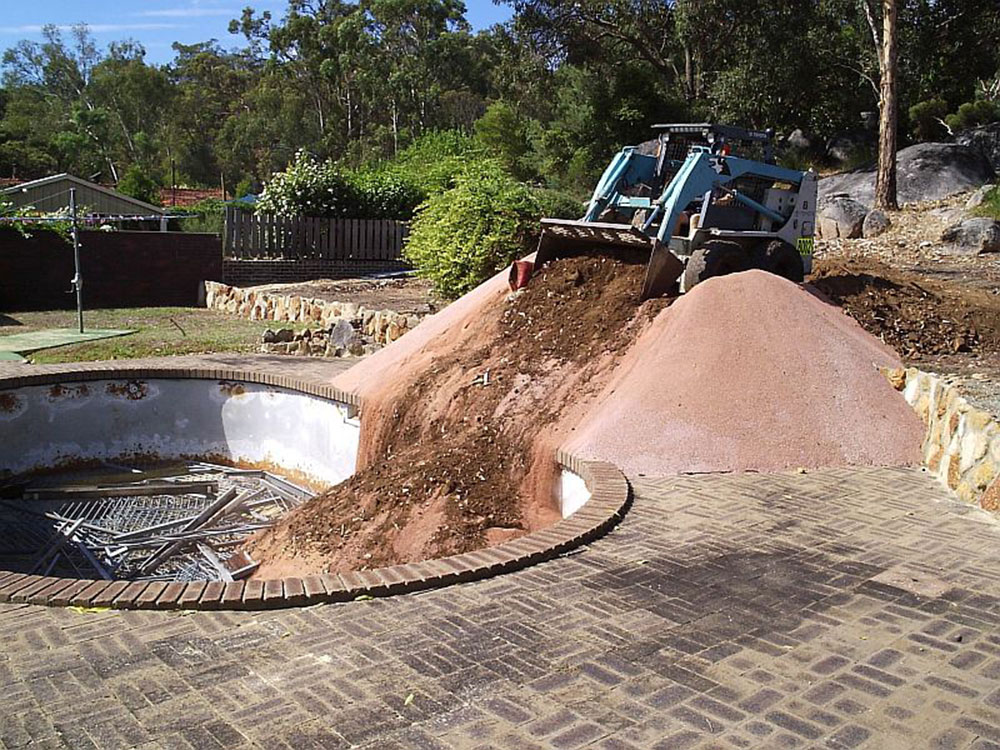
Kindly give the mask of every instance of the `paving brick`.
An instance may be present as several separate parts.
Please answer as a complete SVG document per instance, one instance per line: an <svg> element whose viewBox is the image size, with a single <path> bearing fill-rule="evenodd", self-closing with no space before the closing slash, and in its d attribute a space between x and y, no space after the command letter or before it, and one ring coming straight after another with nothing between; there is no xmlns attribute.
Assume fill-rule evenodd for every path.
<svg viewBox="0 0 1000 750"><path fill-rule="evenodd" d="M634 506L613 532L577 552L503 577L384 599L268 611L82 613L0 603L0 627L9 637L0 653L0 743L47 745L51 724L70 747L350 747L584 747L611 750L658 747L851 748L937 746L989 747L1000 743L1000 640L990 618L1000 611L1000 577L994 573L1000 530L969 517L932 479L913 470L853 469L795 475L637 478ZM936 571L945 594L934 600L870 580L899 567ZM312 576L282 587L281 595L346 599L349 584L365 585L366 578ZM224 598L246 605L248 584L209 583L176 599L176 607L200 609ZM418 566L422 572L462 575L451 560ZM77 597L91 582L69 583L53 599ZM153 581L139 595L157 601L167 586ZM256 581L248 592L263 602L267 585ZM395 585L395 573L377 578L383 588Z"/></svg>

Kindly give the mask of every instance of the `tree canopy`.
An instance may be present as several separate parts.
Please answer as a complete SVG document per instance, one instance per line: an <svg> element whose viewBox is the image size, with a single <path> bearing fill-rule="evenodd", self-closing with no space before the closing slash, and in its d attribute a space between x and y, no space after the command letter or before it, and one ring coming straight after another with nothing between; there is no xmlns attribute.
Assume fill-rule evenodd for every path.
<svg viewBox="0 0 1000 750"><path fill-rule="evenodd" d="M249 181L257 190L301 152L361 175L398 173L401 164L438 160L434 144L466 142L467 151L445 150L440 164L421 164L430 179L439 167L436 189L407 174L406 182L427 194L448 186L466 152L494 158L510 176L536 185L585 194L617 148L648 139L653 122L713 119L783 132L803 129L818 143L863 130L863 114L878 109L880 4L873 0L506 0L515 13L510 23L473 33L460 0L290 0L281 14L247 9L230 23L230 39L175 46L169 65L150 65L141 45L127 39L100 48L84 25L65 32L46 26L40 42L20 41L5 51L0 89L0 175L29 178L60 171L117 184L167 184L173 171L179 184L232 186ZM1000 86L1000 7L980 0L899 0L899 73L900 140L947 137L947 128L996 118Z"/></svg>

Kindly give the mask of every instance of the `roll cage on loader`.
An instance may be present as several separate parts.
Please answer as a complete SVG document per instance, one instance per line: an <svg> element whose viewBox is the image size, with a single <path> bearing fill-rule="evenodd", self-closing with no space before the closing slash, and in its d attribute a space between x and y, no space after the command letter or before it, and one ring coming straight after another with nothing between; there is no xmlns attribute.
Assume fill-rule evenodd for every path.
<svg viewBox="0 0 1000 750"><path fill-rule="evenodd" d="M817 187L817 174L780 167L774 163L772 131L754 131L708 123L653 126L660 133L653 149L648 144L624 148L609 164L596 187L582 220L544 219L535 264L588 251L649 255L641 299L666 294L679 279L682 293L708 277L759 267L798 282L811 270ZM753 153L758 159L732 154L733 145L742 153Z"/></svg>

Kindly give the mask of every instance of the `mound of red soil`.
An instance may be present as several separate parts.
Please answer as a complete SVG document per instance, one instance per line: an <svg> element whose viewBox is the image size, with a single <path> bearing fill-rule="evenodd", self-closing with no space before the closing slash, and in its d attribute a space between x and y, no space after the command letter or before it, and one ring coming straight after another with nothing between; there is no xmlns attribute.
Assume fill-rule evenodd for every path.
<svg viewBox="0 0 1000 750"><path fill-rule="evenodd" d="M612 461L630 475L733 471L778 471L802 467L919 464L924 425L876 368L899 366L898 356L838 309L801 286L762 271L751 271L704 281L660 315L622 359L598 407L587 416L565 448L582 457Z"/></svg>
<svg viewBox="0 0 1000 750"><path fill-rule="evenodd" d="M667 300L638 303L645 266L602 257L581 257L558 261L539 271L526 289L509 296L498 277L345 374L337 385L362 393L362 440L357 474L302 506L273 528L248 543L247 550L261 565L255 577L266 578L390 565L463 552L504 541L554 522L560 516L552 493L555 448L581 414L587 399L600 391L618 354L629 346Z"/></svg>

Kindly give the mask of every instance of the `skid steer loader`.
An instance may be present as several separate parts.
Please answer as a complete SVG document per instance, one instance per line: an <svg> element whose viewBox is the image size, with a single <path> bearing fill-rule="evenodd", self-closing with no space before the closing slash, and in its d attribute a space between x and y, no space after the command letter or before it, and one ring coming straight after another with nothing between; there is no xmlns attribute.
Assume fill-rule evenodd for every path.
<svg viewBox="0 0 1000 750"><path fill-rule="evenodd" d="M817 175L775 165L772 131L756 131L716 124L656 124L657 139L638 147L625 147L608 165L595 190L582 220L543 219L535 267L557 258L595 251L618 255L640 254L649 257L641 299L667 294L679 280L679 292L686 292L705 278L759 267L798 282L811 270L817 189Z"/></svg>

